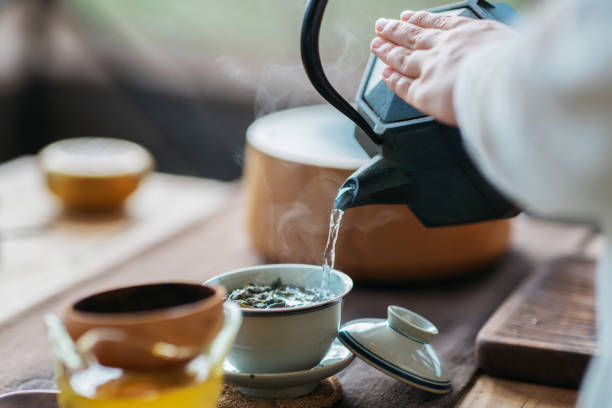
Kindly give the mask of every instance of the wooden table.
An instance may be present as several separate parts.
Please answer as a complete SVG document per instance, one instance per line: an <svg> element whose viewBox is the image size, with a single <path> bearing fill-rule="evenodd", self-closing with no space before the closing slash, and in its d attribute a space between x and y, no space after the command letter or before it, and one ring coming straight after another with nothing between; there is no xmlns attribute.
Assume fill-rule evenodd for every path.
<svg viewBox="0 0 612 408"><path fill-rule="evenodd" d="M252 248L244 231L244 209L238 184L224 184L211 181L164 175L153 175L131 201L127 211L128 220L67 220L57 210L57 205L45 191L30 157L0 166L0 229L3 233L0 248L5 250L0 257L0 294L3 306L0 318L0 393L16 390L54 387L51 361L42 321L46 313L59 312L70 299L105 288L147 281L175 279L202 281L219 273L235 268L262 262ZM576 391L496 379L486 375L480 375L457 406L462 408L493 407L569 407L574 405L577 397ZM568 227L561 240L554 224L522 218L516 220L514 247L533 257L548 257L574 251L583 243L587 234L582 227ZM545 235L548 230L556 237L553 244L540 242L524 231L527 222L540 224L540 232Z"/></svg>

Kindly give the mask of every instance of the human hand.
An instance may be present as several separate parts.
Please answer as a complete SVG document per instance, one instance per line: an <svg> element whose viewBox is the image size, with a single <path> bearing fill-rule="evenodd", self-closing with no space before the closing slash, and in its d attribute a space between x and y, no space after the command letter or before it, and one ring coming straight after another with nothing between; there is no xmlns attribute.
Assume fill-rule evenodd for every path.
<svg viewBox="0 0 612 408"><path fill-rule="evenodd" d="M453 104L453 90L458 74L460 64L465 57L482 48L508 40L517 35L516 31L501 23L490 20L478 20L462 17L454 17L431 13L404 11L400 20L379 19L376 23L376 31L378 35L372 42L371 47L373 53L389 66L383 72L383 80L398 96L414 107L448 125L457 126L457 121Z"/></svg>

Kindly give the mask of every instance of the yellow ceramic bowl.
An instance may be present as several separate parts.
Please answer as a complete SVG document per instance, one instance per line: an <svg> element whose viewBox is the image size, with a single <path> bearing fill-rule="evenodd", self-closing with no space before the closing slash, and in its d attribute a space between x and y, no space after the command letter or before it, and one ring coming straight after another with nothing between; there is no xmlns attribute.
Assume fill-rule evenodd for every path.
<svg viewBox="0 0 612 408"><path fill-rule="evenodd" d="M112 211L121 208L128 196L136 190L144 176L148 174L154 166L151 154L141 146L124 140L105 138L74 138L63 140L50 144L39 153L39 164L45 175L49 189L60 199L68 210L87 211Z"/></svg>

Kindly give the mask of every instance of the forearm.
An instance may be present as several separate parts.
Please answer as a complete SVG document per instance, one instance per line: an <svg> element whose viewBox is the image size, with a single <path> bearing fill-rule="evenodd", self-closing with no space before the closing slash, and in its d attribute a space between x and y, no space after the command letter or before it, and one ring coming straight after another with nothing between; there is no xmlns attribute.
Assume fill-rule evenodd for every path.
<svg viewBox="0 0 612 408"><path fill-rule="evenodd" d="M484 50L465 59L461 66L454 90L453 100L458 121L464 136L466 147L484 174L510 196L528 208L551 215L591 216L600 217L602 212L606 211L611 198L612 148L612 52L608 55L593 42L594 33L587 33L572 26L572 11L568 7L549 17L549 22L543 22L544 27L525 34L511 42ZM556 36L546 24L564 27ZM597 77L587 71L600 72Z"/></svg>

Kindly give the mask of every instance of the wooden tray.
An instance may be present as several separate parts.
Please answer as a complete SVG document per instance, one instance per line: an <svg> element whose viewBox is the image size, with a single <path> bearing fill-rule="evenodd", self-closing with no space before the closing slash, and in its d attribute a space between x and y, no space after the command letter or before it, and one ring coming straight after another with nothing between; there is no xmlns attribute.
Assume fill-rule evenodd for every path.
<svg viewBox="0 0 612 408"><path fill-rule="evenodd" d="M581 258L560 258L548 264L543 271L536 273L515 291L488 321L478 334L476 349L479 366L489 373L499 377L551 385L575 388L579 386L589 361L596 351L596 321L594 299L594 261Z"/></svg>

